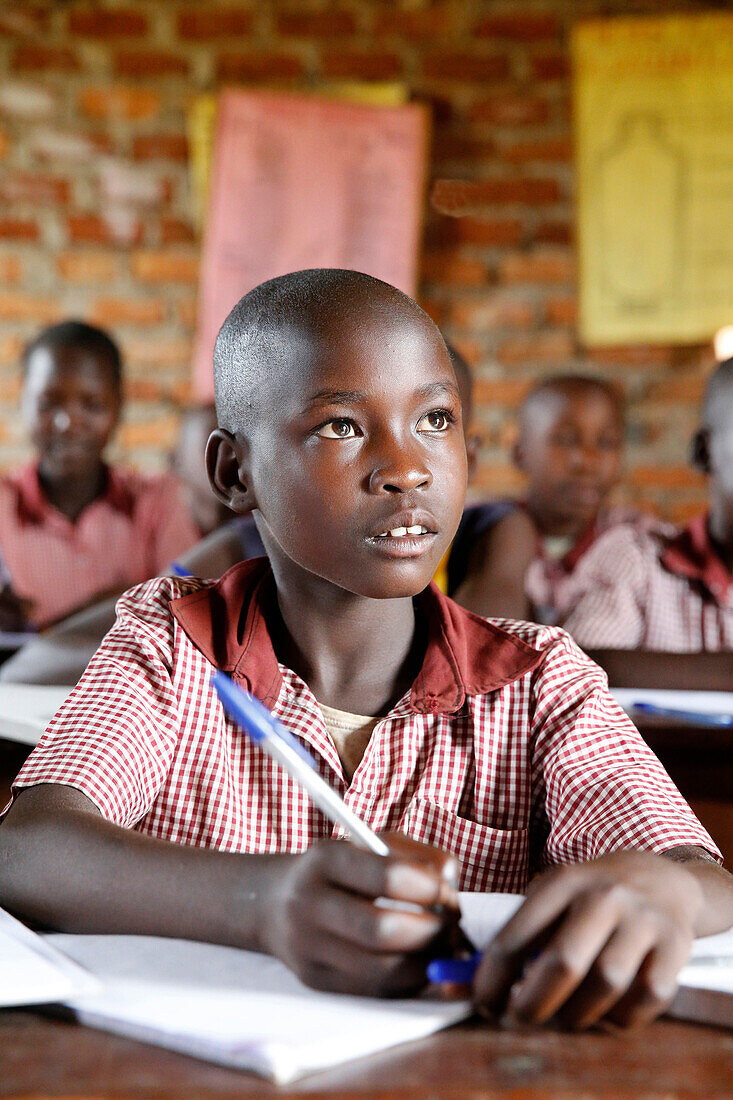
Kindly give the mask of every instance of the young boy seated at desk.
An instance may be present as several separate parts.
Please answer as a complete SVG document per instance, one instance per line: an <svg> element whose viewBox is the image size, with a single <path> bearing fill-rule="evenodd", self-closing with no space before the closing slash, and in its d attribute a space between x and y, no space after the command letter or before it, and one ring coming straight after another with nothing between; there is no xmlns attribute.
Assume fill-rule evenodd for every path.
<svg viewBox="0 0 733 1100"><path fill-rule="evenodd" d="M566 595L567 607L562 623L582 647L592 651L616 685L733 690L733 359L720 364L709 379L703 404L702 423L692 442L693 463L709 477L709 512L694 518L686 527L646 530L623 525L605 534L585 557Z"/></svg>
<svg viewBox="0 0 733 1100"><path fill-rule="evenodd" d="M43 330L23 353L23 410L38 458L31 464L0 481L0 549L14 594L28 607L27 617L32 626L43 627L112 590L120 591L163 570L173 557L197 540L197 532L183 502L177 484L169 477L148 477L105 463L103 453L119 421L122 400L121 361L118 347L105 332L80 322L68 321Z"/></svg>
<svg viewBox="0 0 733 1100"><path fill-rule="evenodd" d="M121 598L117 623L15 781L15 798L0 829L0 900L27 920L70 931L145 933L214 941L272 953L312 985L336 991L396 996L422 988L426 964L455 920L455 886L474 891L529 891L526 902L488 951L474 984L479 1004L537 1024L557 1015L568 1025L586 1026L607 1015L627 1025L652 1017L667 1005L693 936L733 925L733 889L712 842L606 688L604 675L559 628L481 620L443 596L430 580L460 521L467 478L459 393L441 334L415 302L385 283L352 271L312 270L275 278L252 291L231 311L215 343L215 375L219 426L207 446L207 466L214 491L237 513L253 510L268 556L237 565L217 582L167 577L149 581ZM295 782L226 718L210 680L215 667L225 670L262 700L317 757L321 773L372 828L387 831L392 853L384 858L346 843ZM384 897L412 905L386 909L374 903Z"/></svg>
<svg viewBox="0 0 733 1100"><path fill-rule="evenodd" d="M513 452L514 462L527 478L526 497L522 503L499 502L494 513L467 511L453 549L450 592L459 603L477 613L552 623L558 622L564 589L583 557L605 530L624 521L645 522L636 512L608 505L609 496L620 479L624 431L624 414L620 396L614 388L601 380L568 374L542 381L528 394L519 411L519 434Z"/></svg>

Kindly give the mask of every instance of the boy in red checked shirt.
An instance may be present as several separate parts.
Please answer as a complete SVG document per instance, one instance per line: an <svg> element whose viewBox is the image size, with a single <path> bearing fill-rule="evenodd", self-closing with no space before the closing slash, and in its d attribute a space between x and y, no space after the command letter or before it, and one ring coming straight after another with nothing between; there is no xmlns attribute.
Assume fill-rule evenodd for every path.
<svg viewBox="0 0 733 1100"><path fill-rule="evenodd" d="M621 475L624 432L624 413L621 397L614 387L601 380L577 375L563 375L541 381L527 396L519 411L519 435L513 450L514 463L527 479L526 497L521 503L495 502L493 515L484 505L484 515L468 508L454 547L450 593L460 604L482 615L524 619L551 624L560 622L565 592L581 562L603 532L625 521L644 529L654 522L629 508L609 507L609 498Z"/></svg>
<svg viewBox="0 0 733 1100"><path fill-rule="evenodd" d="M175 481L169 477L152 477L106 463L103 455L119 421L122 403L121 356L115 342L102 330L78 321L66 321L43 330L23 351L23 413L37 455L33 463L0 480L0 552L5 566L0 604L0 628L19 629L18 612L39 629L112 592L118 592L164 570L172 559L195 542L198 534Z"/></svg>
<svg viewBox="0 0 733 1100"><path fill-rule="evenodd" d="M537 1023L559 1014L569 1025L586 1026L607 1015L627 1025L655 1015L668 1003L693 937L733 925L733 889L714 846L606 687L604 675L559 628L486 621L460 608L429 583L461 517L467 471L459 394L445 345L435 325L411 299L381 281L350 271L312 270L276 278L252 291L233 309L216 340L215 371L219 426L207 444L207 465L212 487L235 512L253 510L268 557L239 564L216 582L167 577L150 581L121 598L116 624L15 782L15 798L0 829L0 899L25 919L68 931L144 933L204 939L273 953L318 988L391 996L415 992L425 983L425 965L454 921L455 885L473 891L528 891L527 901L499 936L475 978L477 1003ZM372 828L386 832L393 854L383 858L347 845L299 787L226 719L210 680L216 666L257 695L317 757L321 773ZM384 896L422 908L384 909L374 902Z"/></svg>
<svg viewBox="0 0 733 1100"><path fill-rule="evenodd" d="M702 412L702 422L692 441L692 461L709 479L709 509L681 529L667 526L651 532L623 525L604 535L586 557L566 591L563 625L603 666L616 685L730 690L733 680L733 359L719 364L708 380Z"/></svg>

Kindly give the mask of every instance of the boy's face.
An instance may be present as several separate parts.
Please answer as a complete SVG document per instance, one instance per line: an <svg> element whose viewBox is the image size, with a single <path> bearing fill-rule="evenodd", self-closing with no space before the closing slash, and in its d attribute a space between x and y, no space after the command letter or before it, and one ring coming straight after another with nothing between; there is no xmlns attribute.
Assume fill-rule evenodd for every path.
<svg viewBox="0 0 733 1100"><path fill-rule="evenodd" d="M575 393L548 393L545 405L533 413L516 448L516 462L528 478L528 502L530 510L547 519L581 528L592 522L620 476L623 444L623 426L619 408L612 399L600 390Z"/></svg>
<svg viewBox="0 0 733 1100"><path fill-rule="evenodd" d="M362 325L334 323L315 340L298 332L292 343L291 363L281 382L275 381L249 438L249 452L240 479L249 484L262 535L277 572L295 565L350 592L373 598L412 597L428 584L459 523L466 490L466 459L459 394L449 359L438 333L426 320L401 315L396 319L379 317Z"/></svg>
<svg viewBox="0 0 733 1100"><path fill-rule="evenodd" d="M40 346L32 353L27 365L23 394L23 412L44 473L52 477L76 477L85 475L99 466L103 451L118 421L120 409L120 396L107 365L85 350L72 347L51 348Z"/></svg>

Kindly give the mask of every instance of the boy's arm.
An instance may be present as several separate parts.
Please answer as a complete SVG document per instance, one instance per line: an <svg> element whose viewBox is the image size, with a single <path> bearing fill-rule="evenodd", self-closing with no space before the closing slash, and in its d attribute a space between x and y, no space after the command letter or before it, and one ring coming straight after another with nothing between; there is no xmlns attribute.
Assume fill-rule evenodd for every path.
<svg viewBox="0 0 733 1100"><path fill-rule="evenodd" d="M458 603L477 614L484 616L517 619L527 619L530 615L529 602L525 594L525 578L528 567L536 554L537 532L529 516L520 508L510 512L479 537L470 556L466 578L453 596Z"/></svg>
<svg viewBox="0 0 733 1100"><path fill-rule="evenodd" d="M63 931L146 934L203 940L267 952L278 956L308 984L333 990L372 995L397 995L418 990L425 982L426 953L437 936L451 926L457 900L450 879L455 870L446 854L397 836L388 837L393 854L382 858L341 841L322 841L301 855L246 855L185 846L147 837L107 821L88 798L73 788L51 783L22 790L0 827L0 893L5 907L27 920ZM376 897L386 897L423 907L418 911L401 911L374 906Z"/></svg>
<svg viewBox="0 0 733 1100"><path fill-rule="evenodd" d="M622 1024L633 1024L660 1013L674 993L676 976L687 957L693 936L718 931L733 924L733 887L731 878L714 863L716 849L658 761L608 691L603 674L562 631L548 630L549 643L544 661L532 676L533 792L536 825L547 832L542 862L552 868L533 880L525 903L493 944L477 977L476 996L486 1007L538 1023L556 1015L567 1025L584 1027L607 1015Z"/></svg>
<svg viewBox="0 0 733 1100"><path fill-rule="evenodd" d="M567 1026L585 1028L605 1017L622 1026L637 1025L663 1012L674 996L678 971L687 959L693 937L721 931L733 926L733 878L695 846L680 846L660 855L638 851L615 852L589 863L555 868L538 877L531 885L526 902L488 948L476 979L475 996L481 1007L519 1020L541 1024L556 1015Z"/></svg>
<svg viewBox="0 0 733 1100"><path fill-rule="evenodd" d="M617 687L730 691L733 680L733 653L726 651L710 653L679 653L634 649L593 649L588 651L590 657L606 671L611 687Z"/></svg>

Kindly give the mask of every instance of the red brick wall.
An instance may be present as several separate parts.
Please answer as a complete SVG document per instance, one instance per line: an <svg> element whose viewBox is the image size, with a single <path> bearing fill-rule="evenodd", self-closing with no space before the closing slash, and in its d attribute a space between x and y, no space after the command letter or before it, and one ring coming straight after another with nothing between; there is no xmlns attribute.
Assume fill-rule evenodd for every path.
<svg viewBox="0 0 733 1100"><path fill-rule="evenodd" d="M415 96L433 106L434 140L423 264L422 301L474 365L477 376L477 420L485 438L478 487L485 493L513 491L520 484L506 457L514 408L532 379L545 372L589 369L621 382L631 400L627 497L680 517L701 506L705 484L687 466L685 453L710 356L701 348L638 347L590 353L577 345L568 48L569 27L577 16L691 10L711 4L599 0L312 0L228 2L163 0L3 0L0 17L0 469L28 455L16 409L19 348L41 323L77 314L111 327L123 344L127 363L128 412L117 446L117 456L147 469L160 466L175 434L178 411L185 397L195 304L198 251L187 168L185 112L192 95L232 82L311 90L327 79L404 79Z"/></svg>

